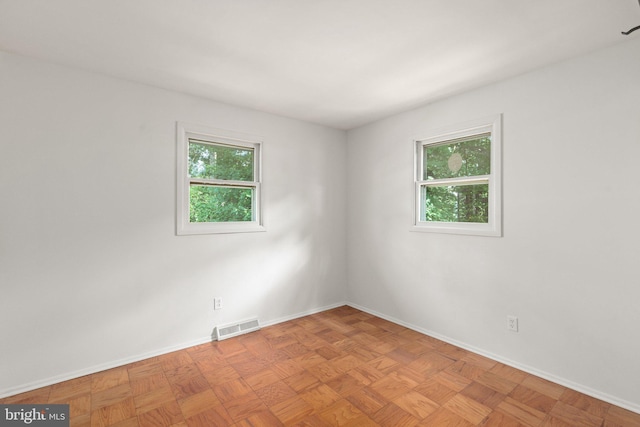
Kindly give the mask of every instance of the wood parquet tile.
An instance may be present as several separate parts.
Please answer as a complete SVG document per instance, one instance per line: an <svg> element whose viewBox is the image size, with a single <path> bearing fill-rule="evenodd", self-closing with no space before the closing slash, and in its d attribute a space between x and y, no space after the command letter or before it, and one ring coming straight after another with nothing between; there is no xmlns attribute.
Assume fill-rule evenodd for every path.
<svg viewBox="0 0 640 427"><path fill-rule="evenodd" d="M386 426L393 427L640 427L640 415L585 395L344 305L339 308L283 323L225 341L208 343L2 399L0 403L69 403L71 426L94 427L277 427L281 426L346 427Z"/></svg>

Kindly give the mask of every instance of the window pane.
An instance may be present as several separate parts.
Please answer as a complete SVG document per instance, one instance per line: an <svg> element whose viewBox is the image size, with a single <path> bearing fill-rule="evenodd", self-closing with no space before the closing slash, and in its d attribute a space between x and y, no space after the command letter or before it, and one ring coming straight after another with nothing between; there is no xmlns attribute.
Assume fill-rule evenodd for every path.
<svg viewBox="0 0 640 427"><path fill-rule="evenodd" d="M438 179L469 176L486 175L490 174L490 156L491 134L482 134L451 141L444 144L425 145L423 149L424 163L423 180Z"/></svg>
<svg viewBox="0 0 640 427"><path fill-rule="evenodd" d="M248 188L241 188L214 186L190 185L190 202L189 221L193 223L196 222L229 222L252 221L253 217L253 199L254 189Z"/></svg>
<svg viewBox="0 0 640 427"><path fill-rule="evenodd" d="M425 204L424 221L451 222L488 223L488 184L472 184L470 185L440 186L423 186L423 199Z"/></svg>
<svg viewBox="0 0 640 427"><path fill-rule="evenodd" d="M250 181L254 181L254 150L249 148L207 144L189 140L189 176L199 178L229 180Z"/></svg>

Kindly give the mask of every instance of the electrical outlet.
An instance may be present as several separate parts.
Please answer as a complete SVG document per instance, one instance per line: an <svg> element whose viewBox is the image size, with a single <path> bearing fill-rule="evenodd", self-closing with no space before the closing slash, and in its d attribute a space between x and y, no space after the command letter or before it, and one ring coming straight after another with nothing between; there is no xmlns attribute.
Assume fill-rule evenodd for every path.
<svg viewBox="0 0 640 427"><path fill-rule="evenodd" d="M507 329L514 332L518 332L518 317L514 316L507 316Z"/></svg>
<svg viewBox="0 0 640 427"><path fill-rule="evenodd" d="M214 299L214 310L218 310L222 309L222 298L218 297L217 297L215 298Z"/></svg>

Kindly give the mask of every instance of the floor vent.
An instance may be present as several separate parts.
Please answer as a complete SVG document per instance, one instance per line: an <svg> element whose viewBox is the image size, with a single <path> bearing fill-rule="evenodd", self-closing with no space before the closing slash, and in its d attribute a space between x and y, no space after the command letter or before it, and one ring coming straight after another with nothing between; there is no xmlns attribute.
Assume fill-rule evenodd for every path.
<svg viewBox="0 0 640 427"><path fill-rule="evenodd" d="M217 326L215 329L216 338L218 341L254 331L259 330L260 326L257 318L251 319L240 322Z"/></svg>

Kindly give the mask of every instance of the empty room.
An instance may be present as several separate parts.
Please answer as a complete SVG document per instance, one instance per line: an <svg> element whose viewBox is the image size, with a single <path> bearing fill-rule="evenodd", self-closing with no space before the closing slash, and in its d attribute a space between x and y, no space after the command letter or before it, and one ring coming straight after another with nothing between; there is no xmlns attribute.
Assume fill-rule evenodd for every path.
<svg viewBox="0 0 640 427"><path fill-rule="evenodd" d="M598 426L640 426L640 107L640 3L636 0L484 0L0 0L0 425L115 426Z"/></svg>

